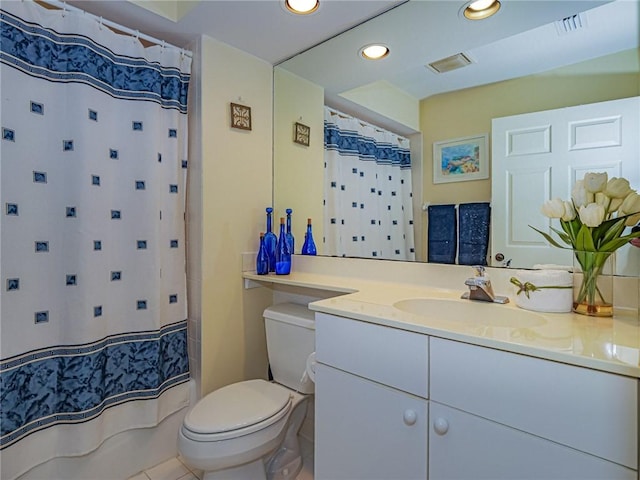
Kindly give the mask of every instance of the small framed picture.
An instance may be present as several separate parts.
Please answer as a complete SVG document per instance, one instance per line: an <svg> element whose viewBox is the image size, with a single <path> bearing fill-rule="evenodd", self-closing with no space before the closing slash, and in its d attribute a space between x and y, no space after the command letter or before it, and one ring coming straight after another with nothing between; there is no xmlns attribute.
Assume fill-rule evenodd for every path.
<svg viewBox="0 0 640 480"><path fill-rule="evenodd" d="M252 130L251 117L251 109L250 107L234 103L230 103L231 121L231 127L244 130Z"/></svg>
<svg viewBox="0 0 640 480"><path fill-rule="evenodd" d="M300 123L296 122L294 125L294 142L305 146L309 146L310 142L310 127Z"/></svg>
<svg viewBox="0 0 640 480"><path fill-rule="evenodd" d="M489 178L488 157L487 153L488 133L480 135L460 138L437 142L433 143L433 184L485 179Z"/></svg>

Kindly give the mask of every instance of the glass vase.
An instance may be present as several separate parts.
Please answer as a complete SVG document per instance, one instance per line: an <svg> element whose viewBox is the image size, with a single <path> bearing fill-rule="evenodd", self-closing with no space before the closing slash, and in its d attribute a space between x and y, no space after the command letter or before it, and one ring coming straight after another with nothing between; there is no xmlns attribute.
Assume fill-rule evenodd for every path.
<svg viewBox="0 0 640 480"><path fill-rule="evenodd" d="M260 239L259 248L256 260L256 273L259 275L267 275L269 271L269 259L264 240L264 233L260 232Z"/></svg>
<svg viewBox="0 0 640 480"><path fill-rule="evenodd" d="M292 219L291 217L292 213L292 209L288 208L286 210L286 236L289 243L289 249L291 254L294 255L295 245L295 241L294 237L292 233Z"/></svg>
<svg viewBox="0 0 640 480"><path fill-rule="evenodd" d="M580 314L601 317L612 317L614 308L613 285L615 266L615 252L574 251L573 292L573 311Z"/></svg>
<svg viewBox="0 0 640 480"><path fill-rule="evenodd" d="M286 275L290 273L291 269L291 255L289 242L286 236L285 223L284 217L281 217L280 222L280 234L277 243L276 250L275 273L278 275Z"/></svg>
<svg viewBox="0 0 640 480"><path fill-rule="evenodd" d="M272 218L273 208L267 206L266 211L266 230L264 238L265 247L267 252L268 258L268 272L275 272L276 259L275 258L277 239L276 235L272 230Z"/></svg>

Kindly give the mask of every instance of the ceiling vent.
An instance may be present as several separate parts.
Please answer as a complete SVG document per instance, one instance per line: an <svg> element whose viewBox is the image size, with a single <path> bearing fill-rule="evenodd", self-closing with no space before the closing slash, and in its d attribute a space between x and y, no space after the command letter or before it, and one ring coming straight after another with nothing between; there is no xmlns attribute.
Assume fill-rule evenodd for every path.
<svg viewBox="0 0 640 480"><path fill-rule="evenodd" d="M577 14L566 17L561 20L555 22L556 29L559 35L564 35L581 30L587 27L586 16L582 13Z"/></svg>
<svg viewBox="0 0 640 480"><path fill-rule="evenodd" d="M428 64L428 68L432 70L437 73L442 73L450 71L461 68L467 66L472 63L472 60L466 55L462 53L457 54Z"/></svg>

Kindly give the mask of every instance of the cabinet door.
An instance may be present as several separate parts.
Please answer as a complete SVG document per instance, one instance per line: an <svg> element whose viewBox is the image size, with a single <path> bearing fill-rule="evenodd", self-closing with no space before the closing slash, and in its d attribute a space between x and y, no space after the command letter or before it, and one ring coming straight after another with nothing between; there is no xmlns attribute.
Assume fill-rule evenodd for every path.
<svg viewBox="0 0 640 480"><path fill-rule="evenodd" d="M411 395L319 363L316 368L315 433L315 480L373 480L377 479L384 480L425 480L427 476L427 401Z"/></svg>
<svg viewBox="0 0 640 480"><path fill-rule="evenodd" d="M590 479L611 480L635 480L637 472L622 466L541 438L431 401L429 411L431 425L429 431L429 480L453 479L458 480L506 480L525 479L548 480L586 480Z"/></svg>
<svg viewBox="0 0 640 480"><path fill-rule="evenodd" d="M431 400L521 430L634 469L638 467L638 384L634 379L617 375L442 339L430 338L431 357L430 386Z"/></svg>

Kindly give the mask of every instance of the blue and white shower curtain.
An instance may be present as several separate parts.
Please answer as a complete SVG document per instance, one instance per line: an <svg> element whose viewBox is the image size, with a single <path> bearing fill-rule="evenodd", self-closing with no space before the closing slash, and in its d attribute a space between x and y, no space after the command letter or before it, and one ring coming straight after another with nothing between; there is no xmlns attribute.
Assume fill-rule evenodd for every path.
<svg viewBox="0 0 640 480"><path fill-rule="evenodd" d="M415 260L410 147L409 140L387 131L325 107L324 131L325 135L324 222L324 238L323 253L327 255L402 260Z"/></svg>
<svg viewBox="0 0 640 480"><path fill-rule="evenodd" d="M187 96L191 59L178 50L156 46L144 48L136 38L117 34L82 13L46 9L32 2L2 2L0 75L1 79L1 237L0 412L2 479L14 478L34 466L54 457L81 455L93 450L109 437L126 429L155 426L165 417L188 404L188 376L185 259L185 187L187 160Z"/></svg>

